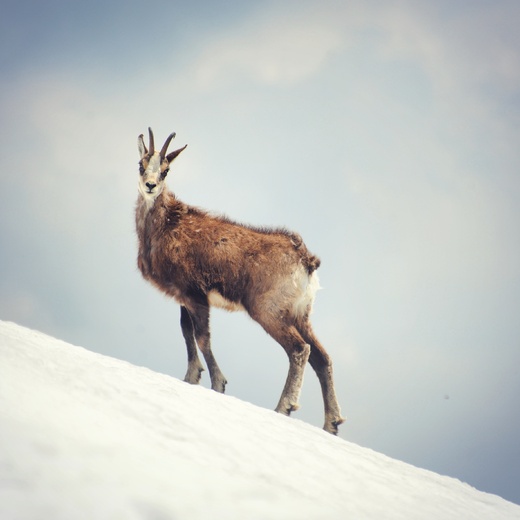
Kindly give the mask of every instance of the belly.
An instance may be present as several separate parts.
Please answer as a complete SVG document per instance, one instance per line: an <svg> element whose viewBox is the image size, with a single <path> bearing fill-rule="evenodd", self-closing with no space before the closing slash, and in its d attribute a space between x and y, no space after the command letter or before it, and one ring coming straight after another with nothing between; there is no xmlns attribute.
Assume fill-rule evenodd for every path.
<svg viewBox="0 0 520 520"><path fill-rule="evenodd" d="M245 310L243 306L239 303L233 302L223 297L219 292L215 290L211 290L207 295L209 304L214 307L222 308L228 311L241 311Z"/></svg>

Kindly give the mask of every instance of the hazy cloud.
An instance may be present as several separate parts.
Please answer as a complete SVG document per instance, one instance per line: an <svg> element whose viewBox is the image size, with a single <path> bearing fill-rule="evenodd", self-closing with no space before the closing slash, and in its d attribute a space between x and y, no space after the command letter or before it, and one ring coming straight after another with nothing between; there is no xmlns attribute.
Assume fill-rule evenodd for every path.
<svg viewBox="0 0 520 520"><path fill-rule="evenodd" d="M133 218L137 179L137 135L152 126L159 141L175 130L179 144L190 144L169 175L168 183L183 200L257 224L287 225L301 232L310 248L322 257L321 284L313 318L315 328L334 359L340 400L350 421L341 435L408 461L457 476L497 493L508 488L499 467L492 476L472 464L470 453L458 457L468 440L483 459L509 460L507 480L520 473L513 457L520 425L517 400L519 274L518 91L520 44L516 28L517 2L494 2L297 2L235 5L225 8L163 4L89 4L89 14L71 4L24 12L20 4L3 18L0 105L0 127L5 153L0 156L0 317L42 329L77 344L181 377L186 365L177 307L142 281L135 265L136 245ZM229 393L265 406L274 406L287 371L285 353L248 318L216 312L213 318L215 353L230 382ZM322 415L319 385L309 370L298 417L320 424ZM150 10L159 13L144 35L140 29ZM142 320L142 309L153 309L153 326ZM37 28L35 41L18 37Z"/></svg>

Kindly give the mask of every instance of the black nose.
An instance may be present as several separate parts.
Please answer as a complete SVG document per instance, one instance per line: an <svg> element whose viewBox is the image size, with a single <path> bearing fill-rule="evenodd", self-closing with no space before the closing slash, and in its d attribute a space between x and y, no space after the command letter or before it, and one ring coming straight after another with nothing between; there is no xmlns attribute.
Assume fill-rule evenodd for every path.
<svg viewBox="0 0 520 520"><path fill-rule="evenodd" d="M148 187L149 191L151 191L155 186L156 188L156 183L146 182L146 186Z"/></svg>

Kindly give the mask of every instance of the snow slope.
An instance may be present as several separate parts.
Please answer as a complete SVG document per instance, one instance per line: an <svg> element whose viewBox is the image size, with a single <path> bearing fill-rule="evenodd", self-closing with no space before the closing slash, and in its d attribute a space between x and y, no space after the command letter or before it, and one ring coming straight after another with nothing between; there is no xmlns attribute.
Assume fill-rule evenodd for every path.
<svg viewBox="0 0 520 520"><path fill-rule="evenodd" d="M0 519L5 520L88 520L262 519L322 519L389 520L396 519L447 520L476 519L481 520L520 519L520 506L477 490L457 480L422 470L337 438L307 424L200 387L194 387L167 376L85 350L11 323L0 322Z"/></svg>

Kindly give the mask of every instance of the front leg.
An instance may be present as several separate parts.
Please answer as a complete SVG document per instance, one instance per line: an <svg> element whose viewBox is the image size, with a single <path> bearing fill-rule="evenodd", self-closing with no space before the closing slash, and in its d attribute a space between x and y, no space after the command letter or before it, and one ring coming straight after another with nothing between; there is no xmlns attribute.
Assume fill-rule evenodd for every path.
<svg viewBox="0 0 520 520"><path fill-rule="evenodd" d="M187 348L188 362L188 366L184 381L193 384L198 384L201 378L201 374L204 369L199 359L195 342L193 322L187 309L183 306L181 306L181 327Z"/></svg>
<svg viewBox="0 0 520 520"><path fill-rule="evenodd" d="M209 325L209 303L205 300L189 306L189 313L193 326L194 334L197 344L203 355L210 374L212 389L220 393L224 393L227 382L226 378L222 373L214 357L211 349Z"/></svg>

